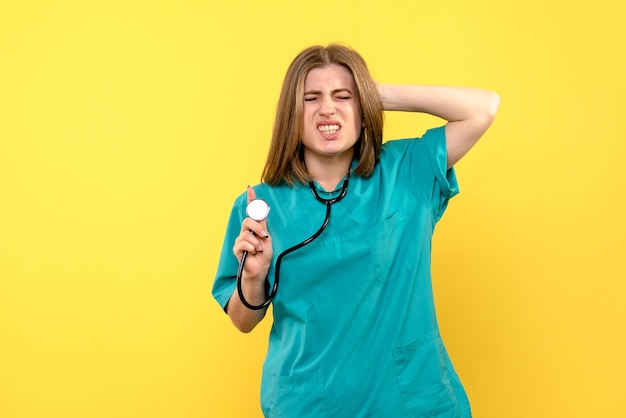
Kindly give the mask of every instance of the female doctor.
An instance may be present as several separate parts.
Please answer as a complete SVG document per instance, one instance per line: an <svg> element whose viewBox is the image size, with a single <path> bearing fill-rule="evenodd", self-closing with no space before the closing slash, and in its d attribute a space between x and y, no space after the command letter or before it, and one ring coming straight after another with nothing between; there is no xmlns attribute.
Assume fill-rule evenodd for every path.
<svg viewBox="0 0 626 418"><path fill-rule="evenodd" d="M262 375L261 404L265 417L471 417L468 399L442 343L435 315L430 272L432 234L450 199L459 191L453 166L468 152L493 122L500 101L496 93L478 89L457 87L377 84L373 80L362 57L349 47L334 44L307 48L294 59L286 74L279 99L272 140L261 183L238 197L232 210L212 293L238 329L249 333L264 317L270 300L273 306L273 324ZM383 111L425 112L448 121L444 126L429 130L419 138L382 142ZM271 214L261 221L245 215L247 204L258 197L271 207Z"/></svg>

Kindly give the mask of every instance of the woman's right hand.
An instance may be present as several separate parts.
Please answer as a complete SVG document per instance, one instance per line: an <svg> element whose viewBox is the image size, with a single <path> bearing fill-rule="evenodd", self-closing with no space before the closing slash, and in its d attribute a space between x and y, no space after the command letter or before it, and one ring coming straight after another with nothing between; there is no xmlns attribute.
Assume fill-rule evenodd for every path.
<svg viewBox="0 0 626 418"><path fill-rule="evenodd" d="M257 222L247 217L242 223L241 231L233 247L233 253L240 262L244 252L247 252L241 279L241 289L247 302L253 305L262 305L265 301L265 283L273 255L272 239L267 231L266 221ZM236 288L226 307L227 313L236 327L243 332L250 332L264 317L267 309L253 310L246 307L241 300ZM247 195L249 203L257 197L254 189L248 186Z"/></svg>
<svg viewBox="0 0 626 418"><path fill-rule="evenodd" d="M242 275L242 282L264 284L269 270L273 254L272 240L267 230L266 220L258 222L248 217L246 217L242 223L241 231L235 242L233 249L233 253L240 262L244 252L248 253L246 258ZM255 191L252 187L248 187L247 192L248 203L257 198Z"/></svg>

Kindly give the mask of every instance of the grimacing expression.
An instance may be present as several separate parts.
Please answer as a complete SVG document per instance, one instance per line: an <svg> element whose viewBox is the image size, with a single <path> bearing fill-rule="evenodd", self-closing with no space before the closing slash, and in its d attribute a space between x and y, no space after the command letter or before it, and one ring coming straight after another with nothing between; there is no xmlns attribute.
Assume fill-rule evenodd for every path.
<svg viewBox="0 0 626 418"><path fill-rule="evenodd" d="M331 64L324 67L312 69L307 75L304 85L304 108L302 142L304 147L305 161L311 159L332 160L338 158L345 157L348 152L351 159L353 148L359 138L362 125L362 119L358 97L354 80L349 70L342 66L335 64Z"/></svg>

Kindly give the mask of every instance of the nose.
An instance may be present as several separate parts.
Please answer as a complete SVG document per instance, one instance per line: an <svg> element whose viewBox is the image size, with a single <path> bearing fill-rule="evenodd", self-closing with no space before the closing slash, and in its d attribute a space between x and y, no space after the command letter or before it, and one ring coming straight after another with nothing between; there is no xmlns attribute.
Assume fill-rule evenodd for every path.
<svg viewBox="0 0 626 418"><path fill-rule="evenodd" d="M331 116L335 114L335 105L331 97L325 96L323 96L321 101L320 110L320 115L326 117Z"/></svg>

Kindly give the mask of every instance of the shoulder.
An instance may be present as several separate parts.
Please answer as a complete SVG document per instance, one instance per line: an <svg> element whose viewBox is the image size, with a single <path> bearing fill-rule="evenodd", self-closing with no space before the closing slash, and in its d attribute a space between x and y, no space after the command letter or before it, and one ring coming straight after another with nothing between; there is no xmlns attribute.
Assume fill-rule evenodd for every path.
<svg viewBox="0 0 626 418"><path fill-rule="evenodd" d="M420 148L428 146L438 146L445 145L445 126L441 126L427 130L422 136L410 138L397 139L386 141L381 148L381 157L385 154L391 156L406 153L416 148Z"/></svg>
<svg viewBox="0 0 626 418"><path fill-rule="evenodd" d="M308 184L297 183L291 186L285 183L282 183L278 185L269 185L266 183L261 183L253 186L257 198L265 200L270 206L270 207L278 205L284 206L287 205L294 205L296 202L301 201L303 195L310 196L310 192ZM243 209L247 204L247 193L243 193L236 199L236 205L240 205Z"/></svg>
<svg viewBox="0 0 626 418"><path fill-rule="evenodd" d="M262 197L264 195L276 196L276 197L288 195L299 189L303 187L308 187L308 185L297 183L291 186L285 183L282 183L278 185L270 185L266 183L260 183L251 187L255 188L254 189L258 197ZM246 193L241 194L245 199Z"/></svg>

